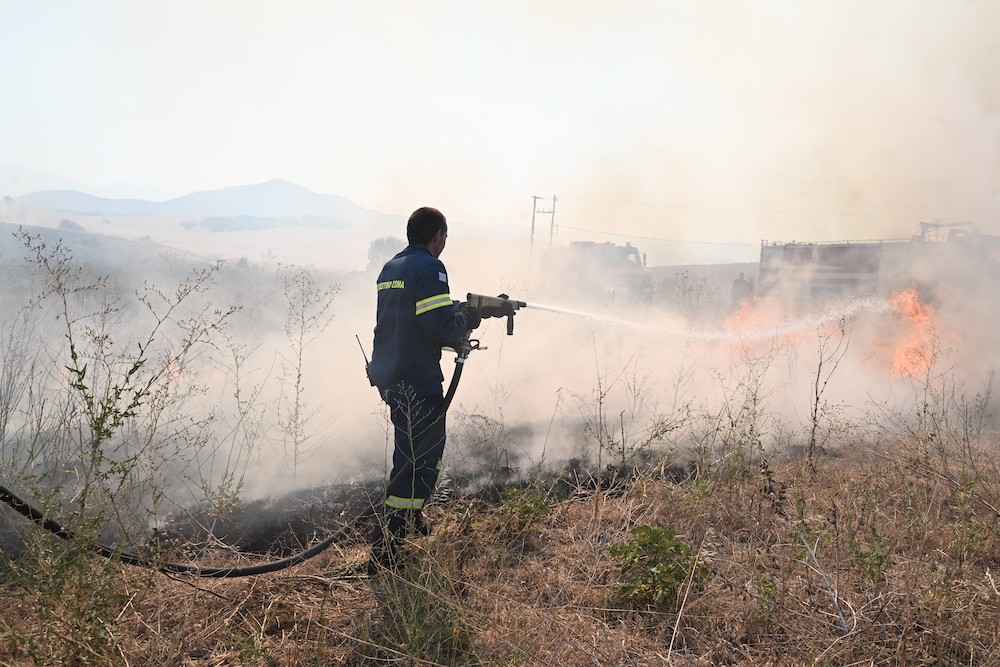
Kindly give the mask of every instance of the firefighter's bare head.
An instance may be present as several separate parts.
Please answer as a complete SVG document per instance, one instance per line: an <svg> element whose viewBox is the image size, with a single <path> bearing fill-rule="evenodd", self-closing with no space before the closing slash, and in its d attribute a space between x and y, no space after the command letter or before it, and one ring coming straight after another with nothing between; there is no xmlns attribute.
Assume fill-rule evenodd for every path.
<svg viewBox="0 0 1000 667"><path fill-rule="evenodd" d="M422 207L412 213L407 223L407 239L410 244L423 246L435 257L439 257L445 248L447 236L447 225L445 217L439 210L429 207Z"/></svg>

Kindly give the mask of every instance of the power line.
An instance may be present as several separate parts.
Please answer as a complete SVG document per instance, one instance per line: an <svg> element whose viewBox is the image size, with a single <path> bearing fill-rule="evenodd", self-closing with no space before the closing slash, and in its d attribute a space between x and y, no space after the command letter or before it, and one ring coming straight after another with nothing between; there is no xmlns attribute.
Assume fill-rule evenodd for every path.
<svg viewBox="0 0 1000 667"><path fill-rule="evenodd" d="M559 229L565 229L625 238L630 238L684 244L702 245L723 246L734 246L757 247L758 243L727 241L722 242L710 241L697 241L676 239L672 239L617 232L610 232L576 227L564 225L559 225Z"/></svg>
<svg viewBox="0 0 1000 667"><path fill-rule="evenodd" d="M739 212L762 213L814 216L869 218L903 218L908 219L920 217L920 214L893 213L869 213L818 211L731 206L721 206L666 202L659 202L624 200L611 200L581 197L561 197L565 201L589 202L619 205L633 205L651 207L661 207Z"/></svg>

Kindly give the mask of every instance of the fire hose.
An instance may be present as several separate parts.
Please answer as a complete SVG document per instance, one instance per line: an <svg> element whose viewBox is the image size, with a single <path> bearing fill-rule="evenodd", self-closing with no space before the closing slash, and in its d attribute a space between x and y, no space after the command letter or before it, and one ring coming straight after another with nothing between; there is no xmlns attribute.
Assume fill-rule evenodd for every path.
<svg viewBox="0 0 1000 667"><path fill-rule="evenodd" d="M234 567L210 567L171 562L161 563L152 556L105 545L95 541L91 548L96 555L110 559L115 559L129 565L152 568L164 573L192 575L203 578L235 578L253 576L283 570L315 557L349 534L356 525L374 515L377 510L374 505L369 505L364 511L343 527L309 548L284 558L253 565ZM68 542L76 541L76 534L25 501L4 485L0 484L0 499L15 511L50 533ZM513 311L525 306L524 302L513 301L505 296L489 297L469 293L468 306L486 317L507 317L507 334L513 334ZM449 345L456 351L455 366L448 389L434 421L441 419L447 413L460 381L465 362L472 351L480 349L479 340L471 338L471 331L467 331L461 340ZM413 456L389 482L401 479L412 474L415 461L420 459L434 443L428 443L424 448L415 452Z"/></svg>

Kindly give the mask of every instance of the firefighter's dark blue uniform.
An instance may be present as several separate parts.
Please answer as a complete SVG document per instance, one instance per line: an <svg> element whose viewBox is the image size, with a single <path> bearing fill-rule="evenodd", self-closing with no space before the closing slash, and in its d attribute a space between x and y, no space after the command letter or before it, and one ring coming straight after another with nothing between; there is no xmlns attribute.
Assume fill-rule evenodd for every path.
<svg viewBox="0 0 1000 667"><path fill-rule="evenodd" d="M396 536L405 535L408 518L417 517L434 488L445 443L445 416L441 411L443 374L440 367L442 346L461 338L469 328L468 315L456 307L450 295L447 274L443 263L422 246L410 245L385 264L377 280L377 310L373 354L368 370L369 378L389 407L395 434L395 444L391 482L386 493L384 526L381 522L373 539L377 543L384 539L383 529ZM426 449L426 453L414 462L413 473L395 481L400 470L414 458L414 452Z"/></svg>

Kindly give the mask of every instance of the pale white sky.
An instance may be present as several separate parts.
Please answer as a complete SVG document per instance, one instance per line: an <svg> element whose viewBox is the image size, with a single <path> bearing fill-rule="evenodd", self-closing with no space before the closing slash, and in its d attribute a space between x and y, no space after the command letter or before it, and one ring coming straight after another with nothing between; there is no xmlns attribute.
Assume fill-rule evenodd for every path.
<svg viewBox="0 0 1000 667"><path fill-rule="evenodd" d="M91 183L138 182L182 193L281 178L385 212L404 214L423 204L439 206L454 224L523 223L531 217L531 195L559 195L557 222L568 227L702 241L808 240L906 237L920 220L975 221L985 232L1000 233L1000 7L995 0L680 1L510 0L499 2L382 0L378 2L326 0L172 0L168 2L0 0L0 161Z"/></svg>

